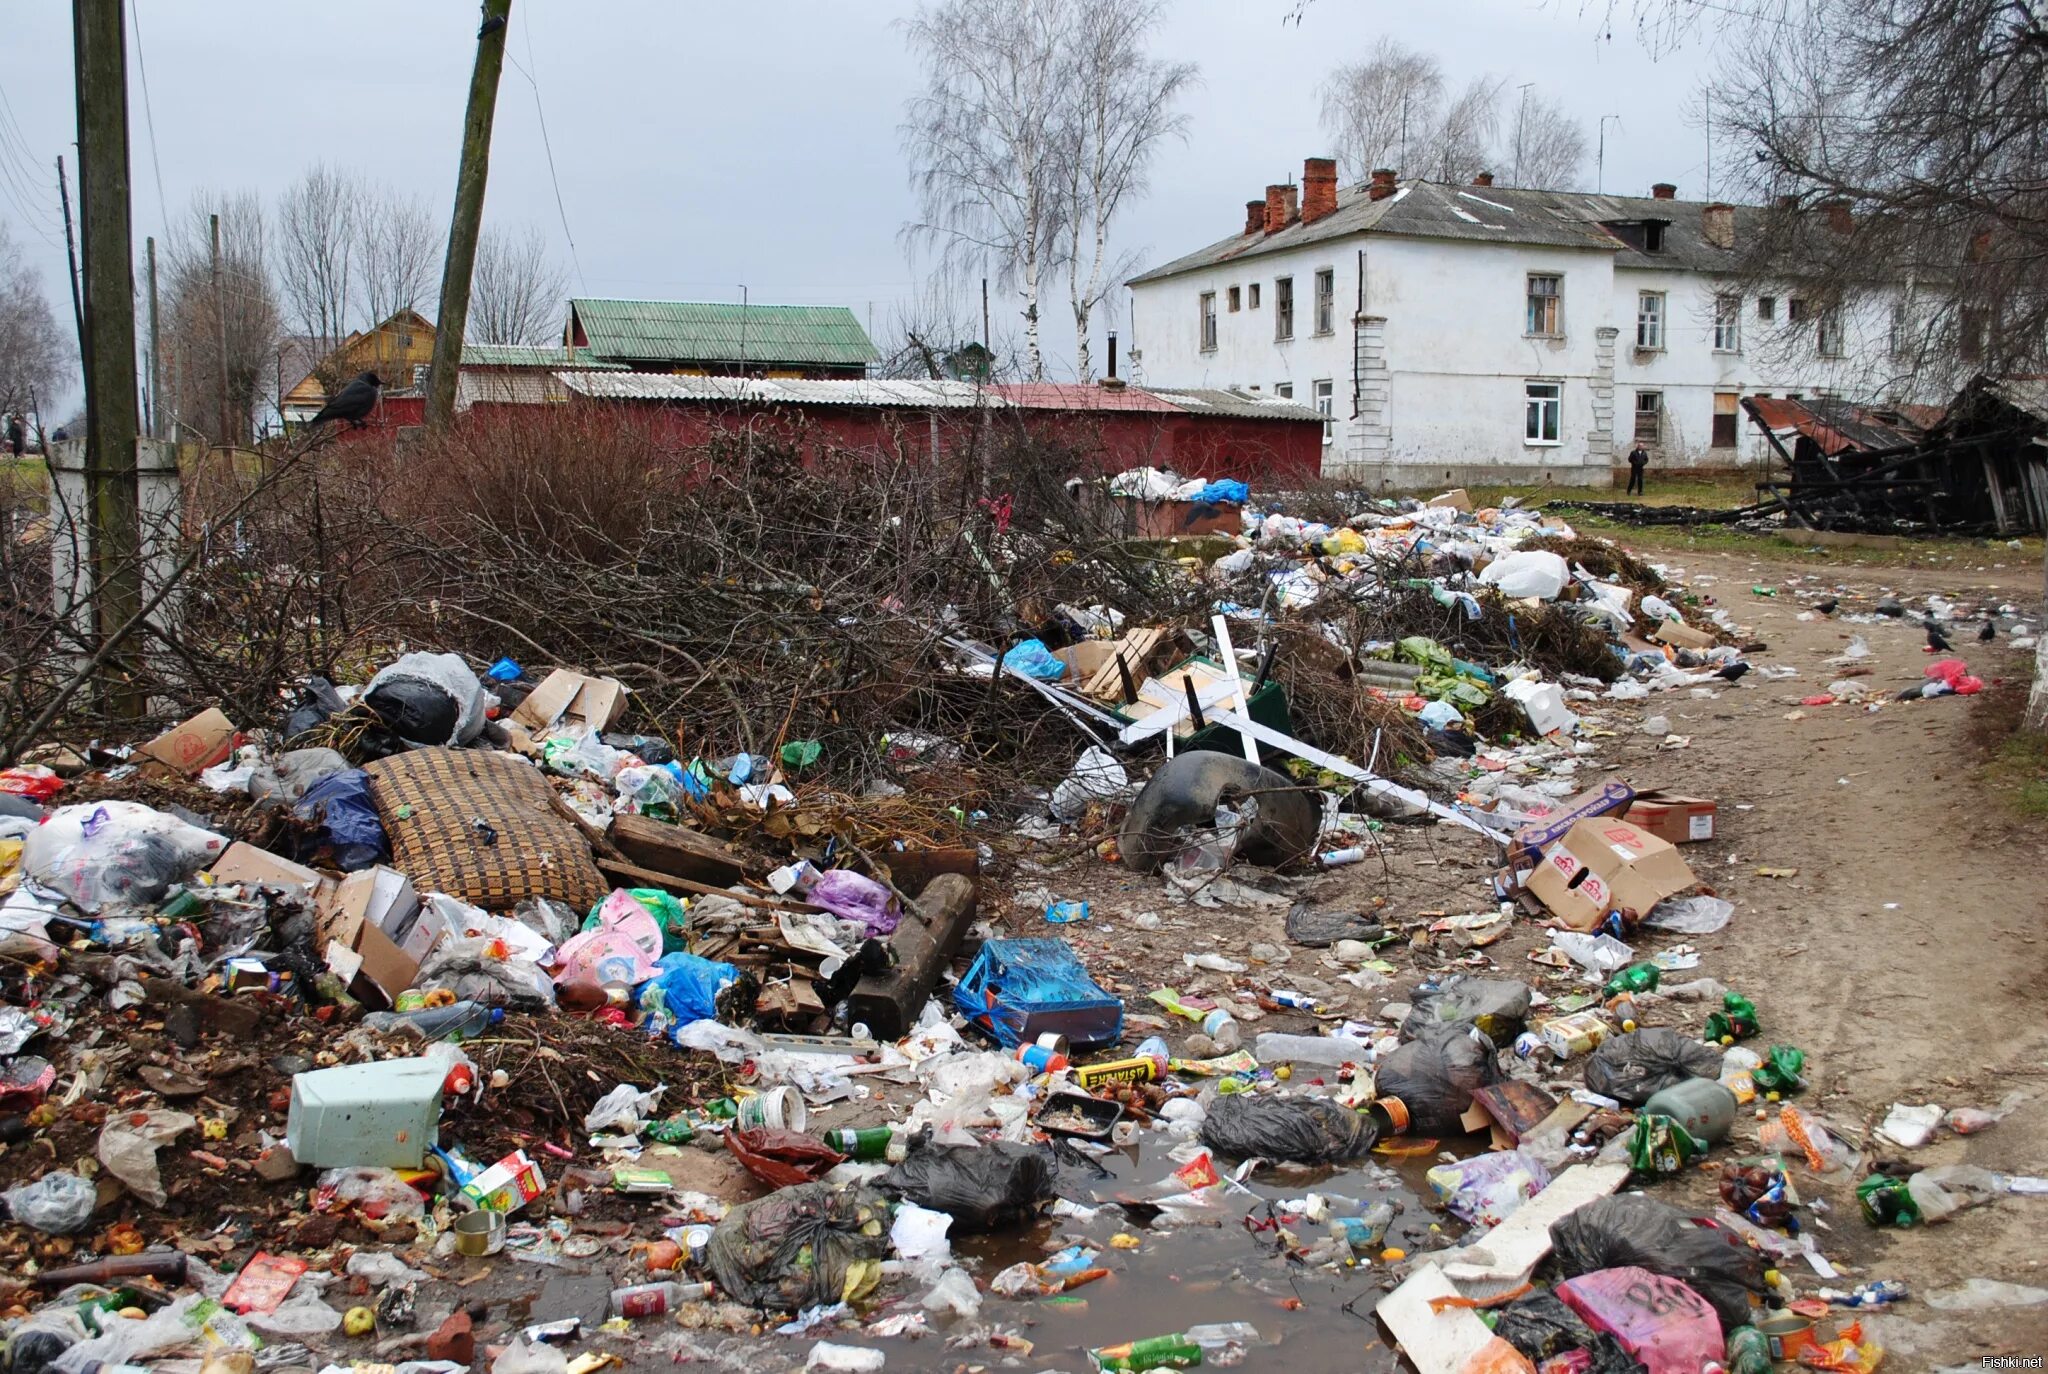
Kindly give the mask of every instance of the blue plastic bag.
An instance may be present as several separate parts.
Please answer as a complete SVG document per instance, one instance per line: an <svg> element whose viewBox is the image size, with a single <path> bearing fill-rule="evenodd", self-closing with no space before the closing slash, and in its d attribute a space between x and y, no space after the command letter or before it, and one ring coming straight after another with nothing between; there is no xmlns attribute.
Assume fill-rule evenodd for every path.
<svg viewBox="0 0 2048 1374"><path fill-rule="evenodd" d="M1199 503L1244 503L1249 497L1248 483L1234 479L1217 479L1210 482L1192 498Z"/></svg>
<svg viewBox="0 0 2048 1374"><path fill-rule="evenodd" d="M348 769L325 776L306 790L292 810L296 818L320 824L324 829L316 847L330 849L334 866L347 873L378 864L388 852L387 836L368 794L367 777L362 769Z"/></svg>
<svg viewBox="0 0 2048 1374"><path fill-rule="evenodd" d="M1016 644L1004 655L1003 663L1006 668L1020 671L1031 677L1047 681L1059 679L1066 673L1066 664L1053 655L1039 639L1027 639Z"/></svg>
<svg viewBox="0 0 2048 1374"><path fill-rule="evenodd" d="M685 952L663 955L657 964L661 971L653 981L660 990L664 1005L680 1024L716 1018L716 999L719 992L740 978L739 970L732 964L708 960Z"/></svg>
<svg viewBox="0 0 2048 1374"><path fill-rule="evenodd" d="M1073 1046L1085 1047L1114 1043L1121 1038L1123 1003L1094 982L1071 947L1060 939L989 939L954 991L955 1006L968 1021L1009 1049L1051 1030L1065 1035Z"/></svg>
<svg viewBox="0 0 2048 1374"><path fill-rule="evenodd" d="M508 657L501 657L486 670L485 677L498 682L512 682L524 678L524 670L517 662Z"/></svg>

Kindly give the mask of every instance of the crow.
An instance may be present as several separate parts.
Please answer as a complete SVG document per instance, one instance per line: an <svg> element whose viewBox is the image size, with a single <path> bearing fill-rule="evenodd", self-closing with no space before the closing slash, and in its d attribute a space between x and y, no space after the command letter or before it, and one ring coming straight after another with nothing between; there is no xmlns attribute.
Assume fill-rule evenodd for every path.
<svg viewBox="0 0 2048 1374"><path fill-rule="evenodd" d="M1830 597L1825 600L1815 604L1815 609L1824 616L1830 616L1835 613L1839 603L1837 597Z"/></svg>
<svg viewBox="0 0 2048 1374"><path fill-rule="evenodd" d="M1714 675L1731 683L1737 681L1750 670L1750 665L1745 661L1736 661L1723 666L1717 670Z"/></svg>
<svg viewBox="0 0 2048 1374"><path fill-rule="evenodd" d="M1977 637L1980 643L1989 643L1995 640L1997 631L1993 620L1987 617Z"/></svg>
<svg viewBox="0 0 2048 1374"><path fill-rule="evenodd" d="M1927 636L1926 651L1932 653L1950 652L1952 646L1931 617L1924 622Z"/></svg>
<svg viewBox="0 0 2048 1374"><path fill-rule="evenodd" d="M308 427L316 426L330 420L340 420L358 427L375 409L382 386L381 380L374 371L366 371L341 388L308 423Z"/></svg>

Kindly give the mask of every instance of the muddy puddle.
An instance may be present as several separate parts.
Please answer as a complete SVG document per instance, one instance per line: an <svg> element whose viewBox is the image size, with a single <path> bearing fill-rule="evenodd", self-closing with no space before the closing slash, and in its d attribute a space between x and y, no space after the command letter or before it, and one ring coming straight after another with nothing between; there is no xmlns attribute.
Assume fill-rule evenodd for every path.
<svg viewBox="0 0 2048 1374"><path fill-rule="evenodd" d="M1040 1260L1067 1244L1082 1243L1101 1251L1094 1263L1111 1274L1058 1297L1011 1300L985 1293L980 1320L1021 1329L1035 1349L1016 1367L1033 1370L1088 1371L1087 1349L1175 1332L1192 1325L1244 1321L1256 1326L1263 1340L1238 1367L1245 1370L1395 1370L1401 1367L1372 1311L1397 1279L1377 1258L1348 1270L1308 1266L1286 1258L1275 1218L1308 1247L1328 1236L1329 1225L1280 1216L1278 1204L1314 1192L1370 1204L1392 1198L1402 1207L1384 1243L1415 1253L1443 1247L1463 1231L1463 1224L1428 1206L1425 1172L1436 1160L1434 1153L1403 1159L1374 1156L1360 1165L1337 1167L1269 1166L1260 1169L1239 1188L1224 1188L1213 1207L1156 1216L1143 1206L1127 1211L1113 1199L1151 1193L1181 1165L1163 1133L1095 1160L1109 1176L1069 1164L1060 1171L1061 1194L1078 1202L1103 1203L1094 1219L1053 1219L1023 1231L955 1238L954 1251L983 1285L1011 1263ZM1007 1364L999 1351L947 1351L936 1333L917 1340L872 1340L843 1331L826 1338L887 1351L890 1371L951 1371L966 1363ZM1113 1249L1110 1238L1122 1232L1142 1240L1138 1249Z"/></svg>

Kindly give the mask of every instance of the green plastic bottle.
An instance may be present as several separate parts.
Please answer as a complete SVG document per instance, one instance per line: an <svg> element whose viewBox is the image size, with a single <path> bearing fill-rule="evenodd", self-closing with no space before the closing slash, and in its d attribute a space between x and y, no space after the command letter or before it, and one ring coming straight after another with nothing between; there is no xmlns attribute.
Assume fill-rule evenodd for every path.
<svg viewBox="0 0 2048 1374"><path fill-rule="evenodd" d="M1605 986L1605 994L1610 997L1623 993L1634 993L1657 990L1662 972L1654 963L1642 962L1630 966L1616 973Z"/></svg>
<svg viewBox="0 0 2048 1374"><path fill-rule="evenodd" d="M1709 1015L1706 1026L1705 1040L1718 1044L1745 1039L1757 1033L1759 1025L1756 1009L1752 1002L1738 994L1730 992L1724 996L1723 1009Z"/></svg>
<svg viewBox="0 0 2048 1374"><path fill-rule="evenodd" d="M1768 1338L1754 1326L1744 1325L1734 1329L1729 1336L1726 1348L1726 1366L1729 1374L1772 1374L1773 1365Z"/></svg>
<svg viewBox="0 0 2048 1374"><path fill-rule="evenodd" d="M1105 1374L1135 1374L1139 1371L1192 1368L1202 1364L1203 1348L1182 1334L1176 1333L1134 1342L1092 1350L1089 1354L1097 1369Z"/></svg>

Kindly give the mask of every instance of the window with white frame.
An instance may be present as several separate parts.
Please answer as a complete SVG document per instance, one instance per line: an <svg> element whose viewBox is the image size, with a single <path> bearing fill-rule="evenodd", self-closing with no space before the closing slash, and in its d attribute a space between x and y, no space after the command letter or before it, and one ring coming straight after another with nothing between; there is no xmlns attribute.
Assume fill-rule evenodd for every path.
<svg viewBox="0 0 2048 1374"><path fill-rule="evenodd" d="M1843 326L1839 308L1829 307L1817 312L1816 341L1818 356L1837 359L1843 355Z"/></svg>
<svg viewBox="0 0 2048 1374"><path fill-rule="evenodd" d="M1636 348L1642 350L1662 350L1665 346L1665 315L1666 297L1664 292L1639 291L1636 327Z"/></svg>
<svg viewBox="0 0 2048 1374"><path fill-rule="evenodd" d="M1275 279L1275 340L1291 340L1294 336L1294 301L1293 282L1291 277L1283 277Z"/></svg>
<svg viewBox="0 0 2048 1374"><path fill-rule="evenodd" d="M1323 443L1327 445L1333 442L1334 434L1334 388L1332 380L1324 379L1312 382L1313 405L1317 411L1325 417L1323 427Z"/></svg>
<svg viewBox="0 0 2048 1374"><path fill-rule="evenodd" d="M1334 269L1324 269L1317 272L1314 279L1314 332L1319 335L1332 334L1334 327Z"/></svg>
<svg viewBox="0 0 2048 1374"><path fill-rule="evenodd" d="M1553 445L1561 442L1561 383L1552 381L1530 381L1525 383L1525 445Z"/></svg>
<svg viewBox="0 0 2048 1374"><path fill-rule="evenodd" d="M1663 411L1663 400L1661 391L1637 391L1635 397L1634 441L1639 445L1657 446L1660 442Z"/></svg>
<svg viewBox="0 0 2048 1374"><path fill-rule="evenodd" d="M1290 382L1275 383L1274 393L1277 397L1291 399L1294 394L1294 385Z"/></svg>
<svg viewBox="0 0 2048 1374"><path fill-rule="evenodd" d="M1216 297L1214 291L1200 294L1200 350L1205 351L1214 351L1217 347L1217 330Z"/></svg>
<svg viewBox="0 0 2048 1374"><path fill-rule="evenodd" d="M1559 337L1562 333L1561 308L1561 277L1554 274L1530 274L1527 279L1525 329L1527 335L1539 337Z"/></svg>
<svg viewBox="0 0 2048 1374"><path fill-rule="evenodd" d="M1741 348L1741 296L1730 293L1723 293L1715 296L1714 350L1720 352L1739 352Z"/></svg>

